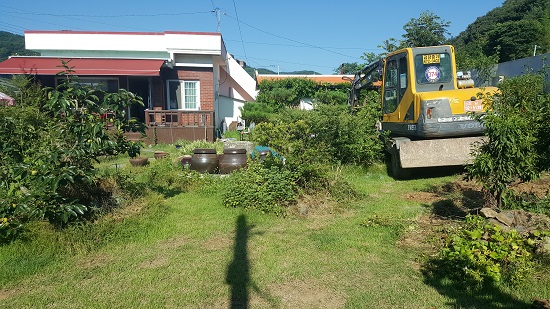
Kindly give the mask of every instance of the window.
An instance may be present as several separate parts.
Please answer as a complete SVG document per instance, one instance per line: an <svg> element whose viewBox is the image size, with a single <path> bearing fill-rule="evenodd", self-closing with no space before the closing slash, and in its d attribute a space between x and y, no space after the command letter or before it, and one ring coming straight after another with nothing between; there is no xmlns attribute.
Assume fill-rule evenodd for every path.
<svg viewBox="0 0 550 309"><path fill-rule="evenodd" d="M169 102L168 107L170 109L195 110L200 110L200 85L199 81L192 81L172 80L168 82L167 97Z"/></svg>
<svg viewBox="0 0 550 309"><path fill-rule="evenodd" d="M117 92L119 88L118 82L118 78L102 78L84 77L80 77L76 80L78 85L90 87L99 89L106 92L111 93ZM65 78L63 77L58 77L55 82L59 85Z"/></svg>
<svg viewBox="0 0 550 309"><path fill-rule="evenodd" d="M391 60L391 59L387 62L384 79L385 87L383 102L383 113L390 113L394 112L398 105L398 95L397 91L398 83L398 69L396 60Z"/></svg>
<svg viewBox="0 0 550 309"><path fill-rule="evenodd" d="M418 84L429 84L450 82L452 79L452 74L451 59L449 53L443 53L439 54L435 53L436 54L420 54L415 56L415 67L416 79Z"/></svg>

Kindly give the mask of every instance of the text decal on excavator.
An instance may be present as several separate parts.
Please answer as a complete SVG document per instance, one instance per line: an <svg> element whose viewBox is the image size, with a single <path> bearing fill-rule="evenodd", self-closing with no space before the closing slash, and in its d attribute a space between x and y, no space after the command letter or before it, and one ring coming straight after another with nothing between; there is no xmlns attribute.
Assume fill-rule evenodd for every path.
<svg viewBox="0 0 550 309"><path fill-rule="evenodd" d="M473 100L475 101L469 100L465 100L464 103L464 111L467 112L474 112L483 111L483 104L482 100Z"/></svg>
<svg viewBox="0 0 550 309"><path fill-rule="evenodd" d="M424 64L431 64L440 63L440 55L438 54L425 54L427 55L422 55L423 63Z"/></svg>

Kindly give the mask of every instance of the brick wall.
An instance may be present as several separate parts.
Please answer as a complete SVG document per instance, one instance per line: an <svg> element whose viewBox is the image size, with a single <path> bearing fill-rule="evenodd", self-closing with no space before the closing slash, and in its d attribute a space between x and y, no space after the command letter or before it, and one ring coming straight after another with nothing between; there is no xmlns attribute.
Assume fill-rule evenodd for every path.
<svg viewBox="0 0 550 309"><path fill-rule="evenodd" d="M206 111L214 111L214 85L213 68L201 68L187 67L183 67L178 69L177 74L177 78L181 80L196 81L200 81L200 98L201 110Z"/></svg>

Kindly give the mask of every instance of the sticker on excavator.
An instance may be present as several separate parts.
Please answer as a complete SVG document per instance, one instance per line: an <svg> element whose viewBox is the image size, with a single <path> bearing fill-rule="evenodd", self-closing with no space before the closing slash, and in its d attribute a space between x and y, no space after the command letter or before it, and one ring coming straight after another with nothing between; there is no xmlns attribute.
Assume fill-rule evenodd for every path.
<svg viewBox="0 0 550 309"><path fill-rule="evenodd" d="M440 55L438 54L429 54L425 55L422 55L423 63L424 64L436 64L440 63Z"/></svg>
<svg viewBox="0 0 550 309"><path fill-rule="evenodd" d="M464 111L467 112L476 112L483 111L483 107L482 100L473 100L475 101L469 100L465 100L464 103Z"/></svg>
<svg viewBox="0 0 550 309"><path fill-rule="evenodd" d="M428 82L433 83L438 82L441 76L441 73L439 68L435 66L431 66L427 68L425 72L425 77Z"/></svg>

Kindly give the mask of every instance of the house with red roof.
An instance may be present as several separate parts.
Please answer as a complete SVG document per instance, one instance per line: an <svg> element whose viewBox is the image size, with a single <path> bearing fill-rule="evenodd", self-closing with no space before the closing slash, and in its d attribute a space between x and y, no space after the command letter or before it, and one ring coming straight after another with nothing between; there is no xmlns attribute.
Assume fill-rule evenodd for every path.
<svg viewBox="0 0 550 309"><path fill-rule="evenodd" d="M246 102L255 100L257 93L255 81L227 51L221 34L208 32L102 32L80 31L24 31L26 49L39 52L41 56L13 56L0 63L0 75L24 74L33 76L44 86L56 87L65 77L57 73L63 71L62 61L67 62L77 76L80 83L99 86L105 91L114 92L122 88L141 96L145 106L134 106L128 110L129 117L135 117L146 123L149 142L161 143L173 143L179 139L195 140L204 139L214 141L223 124L239 120L241 107Z"/></svg>

